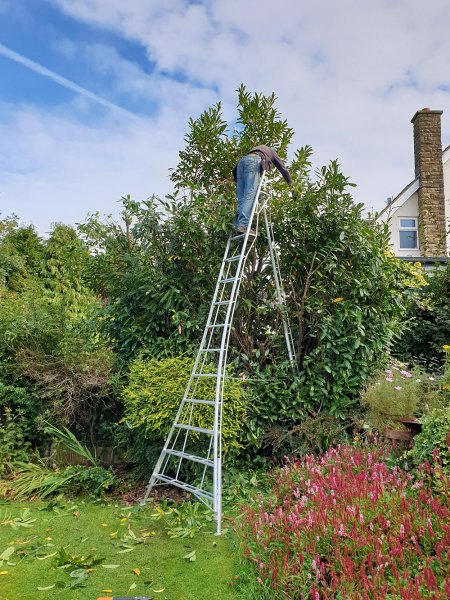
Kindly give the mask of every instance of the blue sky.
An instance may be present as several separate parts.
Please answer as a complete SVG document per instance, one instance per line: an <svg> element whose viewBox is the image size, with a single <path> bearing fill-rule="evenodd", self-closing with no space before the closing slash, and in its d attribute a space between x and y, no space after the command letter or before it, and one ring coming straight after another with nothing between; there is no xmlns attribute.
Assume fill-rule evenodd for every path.
<svg viewBox="0 0 450 600"><path fill-rule="evenodd" d="M175 166L189 119L220 99L227 119L235 119L235 90L242 82L252 91L277 94L279 108L296 132L293 147L312 144L316 167L336 157L356 184L355 199L379 210L388 196L396 195L413 177L412 115L421 108L443 109L442 134L444 147L450 144L450 43L448 33L450 6L446 0L379 0L369 3L358 0L320 1L286 0L278 6L268 0L68 0L0 0L0 210L3 216L14 212L26 223L33 222L42 234L49 230L52 222L79 223L88 212L117 213L120 196L130 194L137 199L170 192L169 169Z"/></svg>

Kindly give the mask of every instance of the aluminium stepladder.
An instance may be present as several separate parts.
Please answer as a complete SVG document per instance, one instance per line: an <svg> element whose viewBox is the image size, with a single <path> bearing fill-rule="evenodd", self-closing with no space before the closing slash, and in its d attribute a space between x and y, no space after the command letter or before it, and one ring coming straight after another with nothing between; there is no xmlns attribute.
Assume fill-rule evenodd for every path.
<svg viewBox="0 0 450 600"><path fill-rule="evenodd" d="M232 232L229 237L220 270L202 339L186 389L175 418L148 485L144 500L147 500L153 487L161 485L173 485L191 493L214 511L216 519L216 533L221 534L222 493L222 419L228 348L233 318L246 261L257 237L260 215L263 215L275 285L277 302L280 308L287 351L290 361L295 365L295 354L291 329L284 310L285 299L282 285L277 252L273 237L272 224L268 214L270 196L264 191L265 175L263 174L257 192L248 227L245 233ZM250 235L250 227L254 222L256 235Z"/></svg>

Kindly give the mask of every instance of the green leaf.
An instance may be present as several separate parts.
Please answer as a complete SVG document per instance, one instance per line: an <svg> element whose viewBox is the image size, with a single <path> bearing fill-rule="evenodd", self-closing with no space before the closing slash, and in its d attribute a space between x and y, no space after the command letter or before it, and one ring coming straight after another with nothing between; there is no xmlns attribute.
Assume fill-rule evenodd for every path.
<svg viewBox="0 0 450 600"><path fill-rule="evenodd" d="M183 558L188 560L191 562L195 562L196 560L196 552L194 549L193 551L184 556L183 557Z"/></svg>
<svg viewBox="0 0 450 600"><path fill-rule="evenodd" d="M15 551L15 546L9 546L0 556L0 561L8 561L9 559Z"/></svg>

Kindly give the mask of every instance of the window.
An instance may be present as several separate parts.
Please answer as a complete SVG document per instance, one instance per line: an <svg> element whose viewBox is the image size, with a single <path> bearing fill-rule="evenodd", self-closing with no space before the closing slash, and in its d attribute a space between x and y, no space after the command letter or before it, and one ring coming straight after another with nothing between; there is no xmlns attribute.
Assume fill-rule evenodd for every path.
<svg viewBox="0 0 450 600"><path fill-rule="evenodd" d="M400 249L418 249L418 239L417 218L399 218L399 235Z"/></svg>

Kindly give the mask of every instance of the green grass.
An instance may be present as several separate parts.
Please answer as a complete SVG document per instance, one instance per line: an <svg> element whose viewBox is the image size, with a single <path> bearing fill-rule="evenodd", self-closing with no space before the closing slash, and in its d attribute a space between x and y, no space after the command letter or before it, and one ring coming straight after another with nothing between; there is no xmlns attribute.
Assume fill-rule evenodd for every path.
<svg viewBox="0 0 450 600"><path fill-rule="evenodd" d="M137 507L127 508L120 504L102 505L87 501L72 501L64 499L54 506L43 502L0 502L0 557L8 547L14 546L15 550L9 559L9 566L5 560L0 568L0 585L0 600L28 600L42 598L46 600L93 600L102 596L131 596L148 595L161 600L232 600L238 597L228 584L239 568L237 554L233 551L231 531L219 537L215 536L213 524L193 537L170 539L164 529L162 520L150 519L151 507L144 509ZM59 582L66 585L75 580L69 573L74 569L57 568L55 562L57 556L50 556L61 548L73 555L105 559L100 565L95 565L83 582L86 586L69 589L53 588L39 592L38 587L47 587ZM25 508L30 510L27 528L17 521L15 530L8 521L22 515ZM195 551L195 561L183 557ZM120 565L115 568L106 568L102 565ZM133 533L141 543L133 543Z"/></svg>

